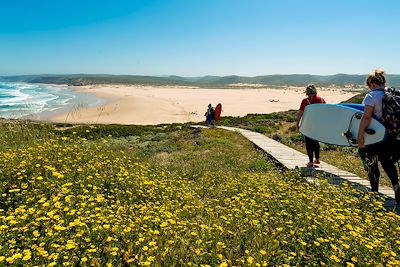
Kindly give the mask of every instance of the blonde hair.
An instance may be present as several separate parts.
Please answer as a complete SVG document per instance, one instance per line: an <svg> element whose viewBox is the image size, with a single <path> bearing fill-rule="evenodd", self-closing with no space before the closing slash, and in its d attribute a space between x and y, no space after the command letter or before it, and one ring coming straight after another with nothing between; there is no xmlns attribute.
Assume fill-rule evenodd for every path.
<svg viewBox="0 0 400 267"><path fill-rule="evenodd" d="M317 95L317 90L314 84L310 84L306 87L306 91L305 92L307 96Z"/></svg>
<svg viewBox="0 0 400 267"><path fill-rule="evenodd" d="M366 82L367 85L369 85L373 83L379 85L385 85L386 82L385 73L382 69L376 69L375 71L368 75Z"/></svg>

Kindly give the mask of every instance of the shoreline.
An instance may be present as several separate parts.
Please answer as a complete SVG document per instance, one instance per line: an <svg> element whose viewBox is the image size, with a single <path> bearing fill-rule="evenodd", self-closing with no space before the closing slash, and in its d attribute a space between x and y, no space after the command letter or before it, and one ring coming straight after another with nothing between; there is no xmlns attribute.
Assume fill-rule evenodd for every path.
<svg viewBox="0 0 400 267"><path fill-rule="evenodd" d="M280 89L266 88L236 88L232 89L200 88L173 86L146 86L114 84L110 85L94 85L69 88L77 93L92 95L104 101L101 105L93 106L83 104L77 107L68 107L55 113L46 114L46 121L62 123L97 124L125 124L152 125L174 123L201 122L205 120L204 114L209 103L215 107L218 103L222 103L222 116L244 116L248 114L263 114L298 109L301 101L305 96L303 87L288 87ZM333 105L346 100L361 92L350 92L335 88L320 88L317 94Z"/></svg>
<svg viewBox="0 0 400 267"><path fill-rule="evenodd" d="M102 98L101 97L85 91L78 90L76 86L69 86L65 84L44 84L42 85L55 87L59 89L66 90L70 91L74 97L64 106L57 108L53 110L47 110L37 113L24 116L20 119L25 119L37 121L52 122L56 122L51 119L57 116L62 116L66 114L70 114L75 112L76 110L88 108L94 108L98 106L108 104L111 100Z"/></svg>

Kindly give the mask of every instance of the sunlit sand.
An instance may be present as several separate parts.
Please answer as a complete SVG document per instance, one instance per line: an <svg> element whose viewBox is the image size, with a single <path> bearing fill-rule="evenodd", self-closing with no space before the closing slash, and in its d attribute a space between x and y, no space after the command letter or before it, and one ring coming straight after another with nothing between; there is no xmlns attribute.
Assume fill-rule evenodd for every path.
<svg viewBox="0 0 400 267"><path fill-rule="evenodd" d="M305 96L303 87L290 87L279 89L251 88L231 89L212 89L162 86L164 87L144 86L109 85L79 86L74 89L81 92L90 93L106 100L106 104L95 108L75 107L71 107L68 112L51 117L51 121L72 123L131 124L143 125L169 123L199 122L205 119L204 114L210 102L214 107L217 103L222 103L222 116L244 116L248 114L261 114L298 109L301 101ZM321 88L318 94L328 102L334 104L348 99L357 94L357 92L349 92L334 88Z"/></svg>

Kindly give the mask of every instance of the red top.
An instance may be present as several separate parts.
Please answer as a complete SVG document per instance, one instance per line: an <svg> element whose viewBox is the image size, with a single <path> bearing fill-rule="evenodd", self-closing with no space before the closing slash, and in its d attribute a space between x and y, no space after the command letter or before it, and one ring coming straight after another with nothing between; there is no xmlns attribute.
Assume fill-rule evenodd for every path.
<svg viewBox="0 0 400 267"><path fill-rule="evenodd" d="M304 111L305 107L310 104L323 103L325 104L326 103L324 99L318 96L312 96L307 98L306 98L302 100L300 108L301 111Z"/></svg>

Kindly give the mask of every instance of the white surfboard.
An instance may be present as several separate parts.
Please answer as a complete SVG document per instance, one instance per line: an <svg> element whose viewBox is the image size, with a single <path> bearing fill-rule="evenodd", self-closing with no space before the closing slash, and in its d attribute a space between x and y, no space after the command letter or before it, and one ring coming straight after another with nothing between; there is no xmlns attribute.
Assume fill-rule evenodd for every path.
<svg viewBox="0 0 400 267"><path fill-rule="evenodd" d="M304 111L300 124L300 132L309 138L328 144L343 146L357 146L357 139L360 121L364 111L342 105L320 104L307 105ZM369 145L381 142L386 138L386 129L380 122L373 118L367 129L365 136L365 145Z"/></svg>

